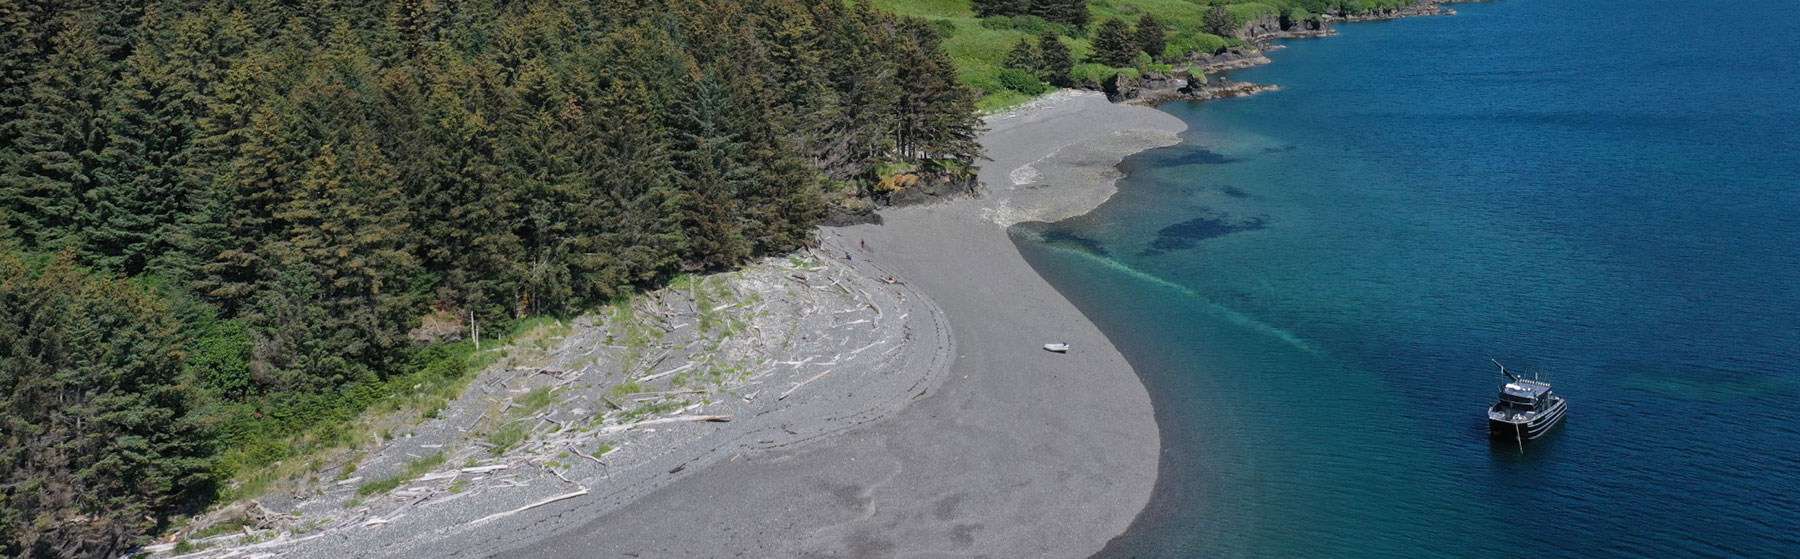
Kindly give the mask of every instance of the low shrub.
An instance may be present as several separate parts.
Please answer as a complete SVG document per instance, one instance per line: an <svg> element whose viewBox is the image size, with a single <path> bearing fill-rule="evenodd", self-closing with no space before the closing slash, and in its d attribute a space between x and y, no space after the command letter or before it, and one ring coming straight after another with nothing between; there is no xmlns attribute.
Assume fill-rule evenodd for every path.
<svg viewBox="0 0 1800 559"><path fill-rule="evenodd" d="M1049 86L1043 82L1036 76L1028 71L1009 68L999 71L999 80L1002 86L1008 89L1029 95L1038 95L1048 90Z"/></svg>

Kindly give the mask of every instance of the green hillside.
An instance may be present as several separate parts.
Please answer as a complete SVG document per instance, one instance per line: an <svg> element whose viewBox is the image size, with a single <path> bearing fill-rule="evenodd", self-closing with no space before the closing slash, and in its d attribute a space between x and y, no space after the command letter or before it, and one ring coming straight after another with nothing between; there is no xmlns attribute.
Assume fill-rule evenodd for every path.
<svg viewBox="0 0 1800 559"><path fill-rule="evenodd" d="M1167 58L1178 58L1194 52L1212 52L1242 43L1236 38L1208 32L1207 12L1216 4L1224 7L1239 28L1243 23L1265 15L1283 16L1297 20L1311 19L1320 14L1360 13L1378 9L1417 4L1419 0L1263 0L1259 2L1235 2L1200 0L1088 0L1089 23L1083 30L1048 22L1033 16L978 16L972 7L973 0L870 0L875 6L899 14L930 20L943 38L943 45L958 68L962 82L983 94L979 105L986 110L1006 108L1035 96L1002 86L1000 75L1007 52L1024 39L1035 39L1047 28L1056 28L1077 57L1076 79L1101 79L1117 72L1134 73L1137 68L1117 68L1091 62L1093 31L1109 18L1117 18L1135 26L1143 14L1151 14L1167 28Z"/></svg>

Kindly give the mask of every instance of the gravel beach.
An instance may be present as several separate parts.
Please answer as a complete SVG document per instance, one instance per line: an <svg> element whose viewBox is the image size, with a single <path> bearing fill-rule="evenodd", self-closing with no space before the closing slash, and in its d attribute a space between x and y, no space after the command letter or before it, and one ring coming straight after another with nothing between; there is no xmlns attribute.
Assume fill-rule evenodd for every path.
<svg viewBox="0 0 1800 559"><path fill-rule="evenodd" d="M1005 230L1011 224L1084 214L1113 195L1119 160L1132 153L1176 143L1182 121L1149 108L1111 104L1097 93L1061 92L987 120L984 197L884 211L885 224L822 229L822 247L778 259L643 298L624 311L576 320L564 332L509 351L518 362L489 368L443 413L398 424L389 440L351 455L351 462L254 505L274 516L251 530L206 538L187 557L525 557L1085 557L1122 532L1148 501L1156 481L1160 440L1148 395L1135 373L1100 331L1026 264ZM482 445L482 424L532 427L515 451ZM368 496L357 484L394 475L434 453L439 465ZM714 386L674 380L719 369L737 371ZM680 407L637 417L620 406ZM662 341L638 349L629 339L641 330ZM551 396L533 408L515 405L533 392ZM1067 355L1042 350L1049 341L1071 344ZM682 417L732 418L726 423L683 422ZM148 551L177 555L173 542ZM612 378L622 366L631 386Z"/></svg>
<svg viewBox="0 0 1800 559"><path fill-rule="evenodd" d="M1051 96L1019 110L990 118L983 141L992 159L981 174L989 193L981 199L885 211L886 225L826 229L827 246L855 254L854 264L880 276L894 275L932 299L945 315L955 344L942 383L889 419L798 447L769 451L704 468L622 508L519 548L494 551L504 557L915 557L928 556L1074 557L1090 555L1126 528L1148 500L1157 475L1158 433L1147 393L1131 368L1096 327L1030 268L1007 236L1003 226L1031 219L1056 219L1086 212L1113 194L1117 162L1130 153L1174 143L1183 123L1154 109L1110 104L1099 94L1067 92ZM1065 356L1041 350L1046 342L1069 342L1075 349Z"/></svg>

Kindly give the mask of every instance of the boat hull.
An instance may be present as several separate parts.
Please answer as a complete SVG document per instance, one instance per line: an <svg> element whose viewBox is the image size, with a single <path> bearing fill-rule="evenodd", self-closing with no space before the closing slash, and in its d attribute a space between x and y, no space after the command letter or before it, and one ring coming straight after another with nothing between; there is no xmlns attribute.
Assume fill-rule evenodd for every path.
<svg viewBox="0 0 1800 559"><path fill-rule="evenodd" d="M1563 419L1566 413L1566 403L1558 397L1549 410L1528 420L1522 421L1515 421L1489 418L1490 435L1497 438L1520 440L1532 440L1537 439L1551 432Z"/></svg>

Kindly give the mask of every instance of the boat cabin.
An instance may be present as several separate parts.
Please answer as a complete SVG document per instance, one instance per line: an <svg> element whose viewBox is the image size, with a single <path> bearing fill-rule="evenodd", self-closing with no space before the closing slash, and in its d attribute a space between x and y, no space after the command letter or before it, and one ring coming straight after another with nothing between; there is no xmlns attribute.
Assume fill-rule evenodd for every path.
<svg viewBox="0 0 1800 559"><path fill-rule="evenodd" d="M1525 411L1536 410L1547 404L1552 393L1549 383L1521 379L1504 385L1499 395L1500 407Z"/></svg>

